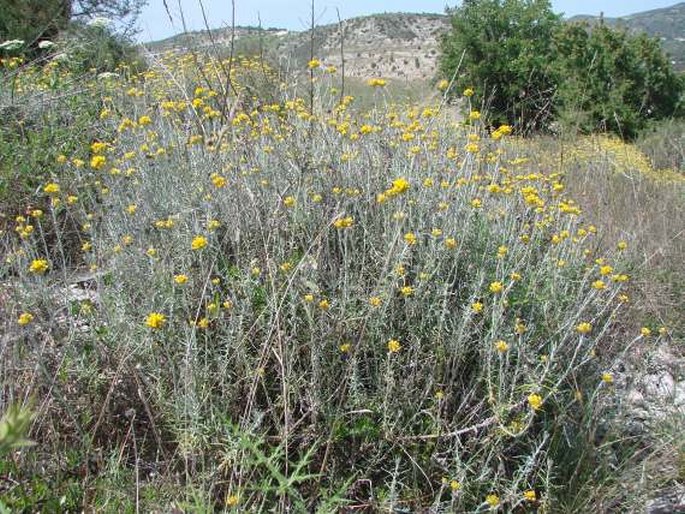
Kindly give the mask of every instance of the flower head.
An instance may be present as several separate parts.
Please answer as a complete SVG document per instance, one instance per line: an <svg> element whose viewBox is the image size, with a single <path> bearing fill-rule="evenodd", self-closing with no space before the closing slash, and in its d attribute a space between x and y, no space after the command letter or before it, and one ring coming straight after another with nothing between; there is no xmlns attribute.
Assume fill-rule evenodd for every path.
<svg viewBox="0 0 685 514"><path fill-rule="evenodd" d="M390 339L387 344L388 352L391 353L396 353L400 351L401 347L401 345L399 341L394 339Z"/></svg>
<svg viewBox="0 0 685 514"><path fill-rule="evenodd" d="M197 236L192 239L191 246L192 250L200 250L206 247L207 245L207 239L203 236Z"/></svg>
<svg viewBox="0 0 685 514"><path fill-rule="evenodd" d="M152 329L161 329L166 322L166 316L158 312L152 312L146 317L145 324L146 326Z"/></svg>
<svg viewBox="0 0 685 514"><path fill-rule="evenodd" d="M32 273L40 275L44 274L49 268L49 264L47 260L42 258L40 259L34 259L31 263L28 270Z"/></svg>

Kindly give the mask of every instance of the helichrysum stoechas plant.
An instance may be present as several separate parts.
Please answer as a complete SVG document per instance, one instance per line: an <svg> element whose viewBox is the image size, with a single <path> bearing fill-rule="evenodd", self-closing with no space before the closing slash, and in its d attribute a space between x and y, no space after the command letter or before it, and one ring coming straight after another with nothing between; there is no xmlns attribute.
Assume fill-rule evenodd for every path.
<svg viewBox="0 0 685 514"><path fill-rule="evenodd" d="M6 255L3 272L16 277L10 303L14 359L36 362L56 344L62 356L46 365L66 362L88 379L75 389L96 399L84 404L79 397L23 380L26 394L39 394L57 410L38 422L37 432L47 438L52 428L72 426L115 455L127 455L134 436L139 455L166 455L168 469L184 470L186 483L222 498L220 508L257 509L265 505L302 505L316 497L347 498L354 490L333 494L338 484L367 480L420 509L433 504L444 511L471 511L481 508L515 510L533 502L550 503L568 478L554 463L564 455L566 430L592 417L598 397L611 394L611 364L601 352L625 303L621 254L595 255L597 232L564 190L564 177L553 170L535 170L505 125L487 133L484 113L473 111L467 123L454 122L436 106L418 108L384 103L386 80L370 81L377 106L367 112L354 111L354 98L326 96L336 71L310 63L307 73L318 79L314 113L284 85L278 98L241 109L219 79L225 67L211 59L168 54L142 74L90 80L83 94L99 94L102 106L94 120L107 137L54 156L57 170L30 202L45 212L33 217L17 212L14 229L2 234ZM275 76L261 63L237 58L232 67L237 93L251 95L241 76ZM92 299L66 295L72 276L85 272ZM69 370L57 367L50 372L69 385ZM5 369L6 380L19 379L21 366ZM68 407L79 415L58 415ZM31 91L31 75L21 85Z"/></svg>

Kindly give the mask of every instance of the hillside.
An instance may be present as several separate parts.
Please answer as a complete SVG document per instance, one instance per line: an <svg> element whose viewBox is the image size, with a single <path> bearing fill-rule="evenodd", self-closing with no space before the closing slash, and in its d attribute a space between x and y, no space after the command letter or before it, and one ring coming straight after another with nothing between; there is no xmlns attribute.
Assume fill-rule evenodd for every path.
<svg viewBox="0 0 685 514"><path fill-rule="evenodd" d="M644 31L650 35L661 39L664 50L670 55L675 68L681 71L685 70L685 1L672 6L641 12L620 18L603 18L606 23L627 28L632 31ZM601 18L592 16L576 16L569 19L573 21L581 21L598 22Z"/></svg>
<svg viewBox="0 0 685 514"><path fill-rule="evenodd" d="M316 27L314 37L315 55L326 64L341 66L341 38L347 76L363 78L375 76L405 80L427 80L433 77L436 69L440 36L450 28L448 15L425 13L383 13L344 20L341 25L331 24ZM276 28L238 27L235 33L236 54L270 53L285 68L301 67L309 58L311 39L310 31L299 32ZM647 11L620 18L603 18L606 23L623 26L629 30L642 31L662 39L664 48L669 54L676 69L685 71L685 2L671 7ZM167 50L208 47L214 43L220 48L228 48L231 38L229 27L212 30L210 39L206 31L190 32L145 45L154 55ZM599 17L583 15L571 17L570 21L599 22Z"/></svg>

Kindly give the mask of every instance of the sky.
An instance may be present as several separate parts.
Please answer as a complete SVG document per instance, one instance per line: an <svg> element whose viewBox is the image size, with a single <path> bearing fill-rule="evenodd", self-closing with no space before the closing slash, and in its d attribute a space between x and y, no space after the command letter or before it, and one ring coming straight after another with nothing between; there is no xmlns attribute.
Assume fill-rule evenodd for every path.
<svg viewBox="0 0 685 514"><path fill-rule="evenodd" d="M180 14L181 10L188 30L203 30L204 24L200 7L200 1L204 7L211 29L231 25L231 0L165 0L172 18L167 13L163 0L149 0L140 17L138 39L143 42L162 39L184 31ZM444 13L446 5L453 7L460 2L451 0L315 0L315 18L317 24L325 24L337 21L336 7L342 19L363 15L386 12L427 12ZM264 28L274 27L292 30L307 30L310 22L310 0L235 0L236 10L236 25L259 25L259 20ZM553 11L567 15L586 14L598 15L601 11L608 17L620 16L676 4L680 0L552 0Z"/></svg>

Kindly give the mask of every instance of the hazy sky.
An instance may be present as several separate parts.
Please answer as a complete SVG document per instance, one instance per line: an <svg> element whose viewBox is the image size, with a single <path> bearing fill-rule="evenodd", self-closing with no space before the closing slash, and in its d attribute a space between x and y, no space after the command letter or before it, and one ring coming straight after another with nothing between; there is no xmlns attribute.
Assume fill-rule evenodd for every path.
<svg viewBox="0 0 685 514"><path fill-rule="evenodd" d="M294 30L308 29L310 16L310 0L236 0L236 25L258 25L260 17L263 28L276 27ZM315 11L318 24L330 23L336 20L336 7L343 19L361 15L384 12L430 12L443 13L446 5L453 6L461 2L452 0L327 0L315 0ZM183 31L180 14L182 9L186 24L189 30L199 30L204 28L200 7L200 0L166 0L173 20L173 25L165 9L163 0L150 0L140 19L140 29L139 40L146 41L161 39ZM679 0L552 0L553 9L568 16L579 14L598 14L603 11L606 16L620 16L656 8L674 5ZM202 0L211 28L230 25L231 15L231 0Z"/></svg>

